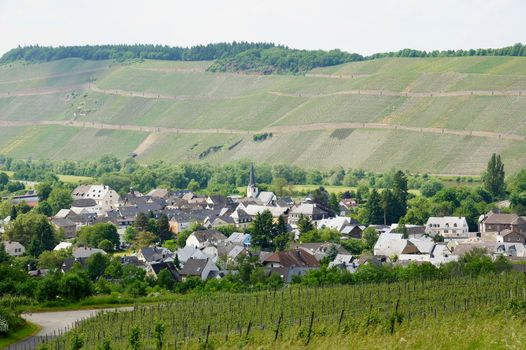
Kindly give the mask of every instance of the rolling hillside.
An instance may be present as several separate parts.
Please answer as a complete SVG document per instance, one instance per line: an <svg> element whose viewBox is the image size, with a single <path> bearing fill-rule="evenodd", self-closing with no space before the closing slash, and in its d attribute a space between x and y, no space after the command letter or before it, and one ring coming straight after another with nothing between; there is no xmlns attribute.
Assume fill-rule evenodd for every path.
<svg viewBox="0 0 526 350"><path fill-rule="evenodd" d="M162 159L174 162L198 161L223 162L245 159L271 163L291 163L306 167L349 167L380 171L395 167L412 171L451 174L479 174L494 151L502 154L508 173L526 166L526 57L453 57L449 58L386 58L315 69L303 76L212 73L205 71L212 62L151 61L123 64L107 61L88 61L69 59L39 64L12 63L0 66L0 153L21 158L84 159L109 154L124 157L135 151L140 161L149 162ZM272 137L256 142L252 136L272 131Z"/></svg>

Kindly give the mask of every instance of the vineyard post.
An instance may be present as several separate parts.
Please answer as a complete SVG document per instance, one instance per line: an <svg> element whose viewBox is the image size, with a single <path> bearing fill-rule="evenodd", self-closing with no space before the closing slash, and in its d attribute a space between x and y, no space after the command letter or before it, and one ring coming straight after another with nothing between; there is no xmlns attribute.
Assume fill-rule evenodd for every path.
<svg viewBox="0 0 526 350"><path fill-rule="evenodd" d="M204 348L206 350L208 348L208 344L210 331L210 322L207 327L207 329Z"/></svg>
<svg viewBox="0 0 526 350"><path fill-rule="evenodd" d="M312 331L313 322L314 318L314 311L312 311L310 319L309 328L307 338L306 345L309 344Z"/></svg>
<svg viewBox="0 0 526 350"><path fill-rule="evenodd" d="M280 326L283 316L283 312L281 312L279 317L278 320L276 328L275 333L274 341L276 341L278 337L279 333Z"/></svg>
<svg viewBox="0 0 526 350"><path fill-rule="evenodd" d="M340 331L341 324L343 320L344 314L344 309L342 309L340 315L338 325L338 331Z"/></svg>
<svg viewBox="0 0 526 350"><path fill-rule="evenodd" d="M252 320L249 320L248 327L247 325L246 337L248 337L252 326Z"/></svg>

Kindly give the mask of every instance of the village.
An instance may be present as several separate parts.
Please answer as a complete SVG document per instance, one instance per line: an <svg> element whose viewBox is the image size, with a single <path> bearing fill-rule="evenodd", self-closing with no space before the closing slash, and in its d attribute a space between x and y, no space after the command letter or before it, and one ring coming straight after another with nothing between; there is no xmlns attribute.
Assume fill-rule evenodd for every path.
<svg viewBox="0 0 526 350"><path fill-rule="evenodd" d="M520 262L526 261L526 219L518 215L493 211L480 214L477 232L470 232L466 217L429 217L425 225L399 224L365 226L351 218L347 213L359 204L353 198L345 198L338 203L339 211L331 215L328 209L321 206L309 196L298 201L288 197L278 197L274 192L258 190L254 168L252 165L245 196L197 195L188 190L174 192L159 188L143 194L132 189L123 197L107 185L79 185L71 194L73 200L70 208L61 210L49 220L64 239L54 247L54 251L72 251L61 263L60 270L64 273L70 271L75 265L86 266L88 259L95 254L116 254L123 266L132 265L144 270L149 277L156 278L165 269L176 282L192 277L203 280L218 279L237 272L239 258L253 257L268 276L275 275L284 283L291 283L294 279L322 266L345 270L352 274L362 265L374 265L391 264L399 266L428 263L437 267L460 259L467 253L476 249L482 250L494 260L501 255L520 268ZM158 220L162 217L167 220L169 235L161 242L151 239L140 245L133 245L127 234L145 217ZM257 220L262 221L265 215L276 225L281 227L284 244L274 245L254 244L250 228ZM91 245L79 240L77 234L87 226L101 225L113 225L118 236L118 244ZM303 242L304 230L323 230L337 234L337 240L319 238L315 241ZM26 254L26 247L18 241L3 240L2 244L9 255L18 257ZM352 253L346 249L346 243L366 239L373 249ZM13 199L34 204L39 199L34 191ZM32 276L45 276L50 270L43 268L32 268L28 273ZM8 216L2 220L2 232L12 219ZM163 243L180 241L178 246Z"/></svg>

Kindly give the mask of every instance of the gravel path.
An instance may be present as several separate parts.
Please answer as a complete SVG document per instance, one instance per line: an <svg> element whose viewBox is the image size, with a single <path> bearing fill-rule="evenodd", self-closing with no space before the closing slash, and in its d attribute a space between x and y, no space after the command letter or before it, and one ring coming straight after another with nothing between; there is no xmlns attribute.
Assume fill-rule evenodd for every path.
<svg viewBox="0 0 526 350"><path fill-rule="evenodd" d="M60 311L54 312L28 313L21 315L24 319L40 326L41 330L35 335L8 347L7 350L31 350L35 349L39 341L46 339L46 337L50 338L56 335L60 332L71 329L76 322L84 319L93 317L99 313L105 311L129 311L133 310L133 307L125 307L121 308L96 309L88 310Z"/></svg>

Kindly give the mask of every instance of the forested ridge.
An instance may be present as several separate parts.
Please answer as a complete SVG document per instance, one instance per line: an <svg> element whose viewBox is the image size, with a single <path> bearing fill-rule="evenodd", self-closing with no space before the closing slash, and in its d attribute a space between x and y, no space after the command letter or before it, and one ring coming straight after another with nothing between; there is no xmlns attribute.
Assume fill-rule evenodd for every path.
<svg viewBox="0 0 526 350"><path fill-rule="evenodd" d="M526 45L519 43L512 46L494 49L490 48L484 49L428 51L409 49L391 52L379 53L368 56L336 50L327 51L319 50L300 50L270 43L234 42L230 43L220 43L187 47L173 47L165 45L146 45L142 44L126 45L62 46L57 47L33 46L17 47L4 54L0 59L0 64L21 61L36 63L52 61L68 58L81 58L87 60L104 60L108 59L122 61L137 59L150 59L180 61L203 61L216 60L209 68L210 72L247 72L263 74L301 74L313 68L331 66L349 62L378 59L388 57L452 57L475 56L526 56Z"/></svg>

